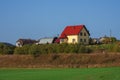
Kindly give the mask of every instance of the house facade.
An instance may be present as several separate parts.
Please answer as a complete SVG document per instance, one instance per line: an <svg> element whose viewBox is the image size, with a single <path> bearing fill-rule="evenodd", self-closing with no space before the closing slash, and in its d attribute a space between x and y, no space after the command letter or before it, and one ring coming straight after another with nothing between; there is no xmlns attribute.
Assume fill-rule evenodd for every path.
<svg viewBox="0 0 120 80"><path fill-rule="evenodd" d="M68 26L66 27L65 28L61 34L59 38L60 39L60 43L71 43L75 44L76 43L85 44L89 44L89 38L90 34L86 27L84 26L86 25L76 25L72 26Z"/></svg>
<svg viewBox="0 0 120 80"><path fill-rule="evenodd" d="M16 42L16 47L22 47L24 45L30 44L34 44L38 41L35 40L27 39L18 39Z"/></svg>

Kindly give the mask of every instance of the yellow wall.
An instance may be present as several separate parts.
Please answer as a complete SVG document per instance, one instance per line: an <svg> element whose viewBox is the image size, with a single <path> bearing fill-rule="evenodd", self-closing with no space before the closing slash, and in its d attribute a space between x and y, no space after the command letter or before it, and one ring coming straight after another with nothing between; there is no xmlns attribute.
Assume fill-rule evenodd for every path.
<svg viewBox="0 0 120 80"><path fill-rule="evenodd" d="M71 35L66 37L68 37L68 43L78 43L78 35ZM73 40L74 38L74 42Z"/></svg>

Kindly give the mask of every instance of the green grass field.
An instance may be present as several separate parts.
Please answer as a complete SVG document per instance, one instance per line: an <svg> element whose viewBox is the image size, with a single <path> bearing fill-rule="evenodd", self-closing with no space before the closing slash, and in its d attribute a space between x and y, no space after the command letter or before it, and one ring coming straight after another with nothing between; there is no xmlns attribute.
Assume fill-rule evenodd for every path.
<svg viewBox="0 0 120 80"><path fill-rule="evenodd" d="M71 69L0 69L0 80L119 80L120 78L120 67L116 67L112 68L89 68L73 69L75 68Z"/></svg>

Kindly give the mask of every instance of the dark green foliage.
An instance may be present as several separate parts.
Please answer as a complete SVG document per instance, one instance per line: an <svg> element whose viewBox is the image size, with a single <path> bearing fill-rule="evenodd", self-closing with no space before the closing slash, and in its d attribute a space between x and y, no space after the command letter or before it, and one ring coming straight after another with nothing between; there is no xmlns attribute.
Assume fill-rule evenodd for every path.
<svg viewBox="0 0 120 80"><path fill-rule="evenodd" d="M120 52L120 45L117 43L112 43L110 44L106 44L98 45L94 45L90 46L91 50L93 50L93 52Z"/></svg>
<svg viewBox="0 0 120 80"><path fill-rule="evenodd" d="M39 56L41 54L46 53L45 49L39 45L34 45L30 46L30 47L28 51L30 52L27 54L33 55L35 57Z"/></svg>
<svg viewBox="0 0 120 80"><path fill-rule="evenodd" d="M12 53L17 54L28 54L36 56L42 54L50 54L54 53L52 54L63 53L67 53L65 54L70 53L78 53L76 54L81 53L85 53L100 52L98 53L105 52L120 52L120 44L118 43L110 43L112 44L108 44L94 45L89 45L73 44L49 44L35 45L36 44L30 45L25 45L22 47L16 47L16 48L12 46L8 46L4 44L0 44L0 54L14 54Z"/></svg>
<svg viewBox="0 0 120 80"><path fill-rule="evenodd" d="M76 54L81 53L87 53L98 52L102 53L100 52L104 53L102 52L120 52L120 46L115 43L114 44L110 44L96 45L88 45L74 44L49 44L35 45L36 44L32 45L26 45L22 47L19 48L15 48L15 49L14 53L17 54L27 54L36 55L34 56L41 54L47 54L56 53L54 54L61 53L78 53Z"/></svg>
<svg viewBox="0 0 120 80"><path fill-rule="evenodd" d="M78 44L51 44L37 45L33 44L35 45L26 45L22 47L18 48L15 49L15 54L30 54L35 55L44 54L59 53L90 53L91 52L90 48L89 48L86 46L85 46Z"/></svg>
<svg viewBox="0 0 120 80"><path fill-rule="evenodd" d="M0 54L13 54L14 53L14 49L15 47L14 46L10 46L5 44L0 43Z"/></svg>
<svg viewBox="0 0 120 80"><path fill-rule="evenodd" d="M120 52L120 45L114 45L113 50L115 52Z"/></svg>
<svg viewBox="0 0 120 80"><path fill-rule="evenodd" d="M14 54L28 54L29 52L30 45L25 45L22 47L16 47L14 51Z"/></svg>
<svg viewBox="0 0 120 80"><path fill-rule="evenodd" d="M78 50L78 53L90 53L92 50L89 48L85 46L80 46Z"/></svg>
<svg viewBox="0 0 120 80"><path fill-rule="evenodd" d="M114 37L111 37L110 39L112 43L114 43L118 40Z"/></svg>
<svg viewBox="0 0 120 80"><path fill-rule="evenodd" d="M38 46L37 45L34 45L30 46L29 50L29 54L36 55L41 52L40 51L40 50Z"/></svg>

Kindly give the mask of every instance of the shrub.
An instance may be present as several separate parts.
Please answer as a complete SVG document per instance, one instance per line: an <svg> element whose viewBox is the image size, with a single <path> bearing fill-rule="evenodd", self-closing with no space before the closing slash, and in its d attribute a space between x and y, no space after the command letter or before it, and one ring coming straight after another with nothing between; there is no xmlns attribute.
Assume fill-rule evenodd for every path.
<svg viewBox="0 0 120 80"><path fill-rule="evenodd" d="M22 54L23 52L22 47L17 47L16 49L15 47L14 54Z"/></svg>
<svg viewBox="0 0 120 80"><path fill-rule="evenodd" d="M74 45L72 44L68 45L65 47L64 53L74 53Z"/></svg>
<svg viewBox="0 0 120 80"><path fill-rule="evenodd" d="M14 49L15 47L14 46L10 46L0 43L0 54L13 54L14 53Z"/></svg>
<svg viewBox="0 0 120 80"><path fill-rule="evenodd" d="M93 51L88 47L81 45L78 49L78 53L89 53Z"/></svg>
<svg viewBox="0 0 120 80"><path fill-rule="evenodd" d="M115 46L114 44L113 51L114 52L120 52L120 46L116 44Z"/></svg>
<svg viewBox="0 0 120 80"><path fill-rule="evenodd" d="M30 46L29 50L29 54L34 56L35 57L39 56L42 52L40 47L38 46L40 45L33 45L31 46Z"/></svg>
<svg viewBox="0 0 120 80"><path fill-rule="evenodd" d="M106 53L106 51L111 52L120 52L120 46L116 44L109 44L95 45L91 45L87 46L89 45L74 44L45 44L37 45L33 44L35 45L26 45L22 47L16 48L15 49L14 53L17 54L28 54L35 55L44 54L59 53L85 53L98 52L100 53L105 51ZM0 50L1 52L1 48Z"/></svg>
<svg viewBox="0 0 120 80"><path fill-rule="evenodd" d="M16 47L14 51L14 54L29 54L29 49L31 45L25 45L22 47Z"/></svg>

